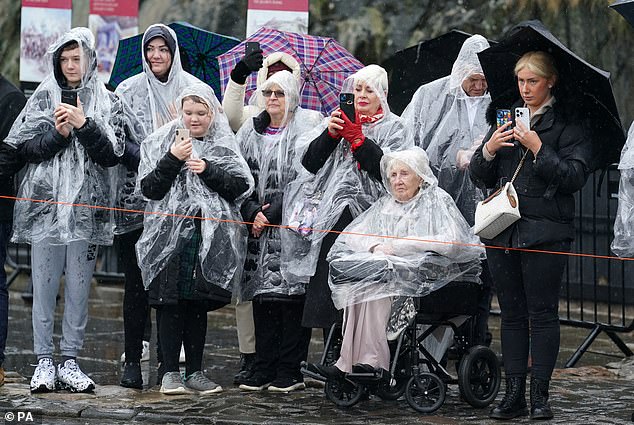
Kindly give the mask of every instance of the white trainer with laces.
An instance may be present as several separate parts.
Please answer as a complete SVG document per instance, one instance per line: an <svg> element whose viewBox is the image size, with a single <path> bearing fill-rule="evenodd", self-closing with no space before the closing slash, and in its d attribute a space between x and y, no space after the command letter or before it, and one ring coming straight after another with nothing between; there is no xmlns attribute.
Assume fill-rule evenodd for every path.
<svg viewBox="0 0 634 425"><path fill-rule="evenodd" d="M150 342L148 341L142 341L142 353L140 361L145 362L150 360ZM120 360L121 363L126 363L126 358L125 353L124 351L121 355Z"/></svg>
<svg viewBox="0 0 634 425"><path fill-rule="evenodd" d="M56 370L52 358L41 358L38 363L30 382L30 391L33 393L38 393L51 392L55 390L56 374Z"/></svg>
<svg viewBox="0 0 634 425"><path fill-rule="evenodd" d="M66 389L72 392L80 392L85 393L92 392L95 387L94 381L81 371L75 359L69 359L63 364L59 364L57 371L57 387L60 389Z"/></svg>

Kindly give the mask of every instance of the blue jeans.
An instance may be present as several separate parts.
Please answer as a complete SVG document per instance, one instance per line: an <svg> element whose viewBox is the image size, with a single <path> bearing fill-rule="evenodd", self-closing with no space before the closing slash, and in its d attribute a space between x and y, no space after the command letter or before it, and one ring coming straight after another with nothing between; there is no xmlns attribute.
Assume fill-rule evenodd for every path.
<svg viewBox="0 0 634 425"><path fill-rule="evenodd" d="M0 222L0 366L3 364L5 357L4 353L6 344L8 328L8 301L7 278L4 266L6 255L6 249L9 239L12 227L12 222Z"/></svg>

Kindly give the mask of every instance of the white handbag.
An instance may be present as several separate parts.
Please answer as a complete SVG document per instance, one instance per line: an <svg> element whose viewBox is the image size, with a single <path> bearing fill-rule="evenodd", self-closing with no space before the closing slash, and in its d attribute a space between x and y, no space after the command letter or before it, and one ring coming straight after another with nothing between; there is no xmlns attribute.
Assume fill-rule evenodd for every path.
<svg viewBox="0 0 634 425"><path fill-rule="evenodd" d="M498 235L521 217L519 210L519 201L513 182L517 176L524 162L528 149L521 160L511 180L484 200L477 204L475 214L475 223L473 229L474 233L484 239L492 239Z"/></svg>

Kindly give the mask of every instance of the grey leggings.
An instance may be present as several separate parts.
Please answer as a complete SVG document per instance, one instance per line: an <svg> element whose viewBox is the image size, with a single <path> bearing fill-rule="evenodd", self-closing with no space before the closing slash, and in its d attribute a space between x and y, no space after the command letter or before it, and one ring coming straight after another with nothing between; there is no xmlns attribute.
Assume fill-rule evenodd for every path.
<svg viewBox="0 0 634 425"><path fill-rule="evenodd" d="M53 334L56 299L59 290L61 275L65 273L64 298L64 307L60 348L61 356L76 357L83 344L85 328L87 323L88 299L96 258L96 246L84 241L71 242L65 245L54 245L46 240L33 245L31 258L33 290L33 299L32 318L34 345L34 352L39 359L43 357L51 357L54 351Z"/></svg>

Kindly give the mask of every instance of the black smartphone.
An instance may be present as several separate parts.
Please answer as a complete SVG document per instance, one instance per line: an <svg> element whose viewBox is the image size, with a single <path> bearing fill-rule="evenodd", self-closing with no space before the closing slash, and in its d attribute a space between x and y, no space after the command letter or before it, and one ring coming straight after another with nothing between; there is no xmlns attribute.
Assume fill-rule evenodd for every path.
<svg viewBox="0 0 634 425"><path fill-rule="evenodd" d="M249 56L252 52L259 50L260 50L260 43L258 42L248 41L250 42L245 42L245 56Z"/></svg>
<svg viewBox="0 0 634 425"><path fill-rule="evenodd" d="M355 122L355 117L354 94L352 93L340 93L340 108L345 114L351 122Z"/></svg>
<svg viewBox="0 0 634 425"><path fill-rule="evenodd" d="M76 107L77 105L77 91L73 90L62 89L61 96L61 100L62 102Z"/></svg>

